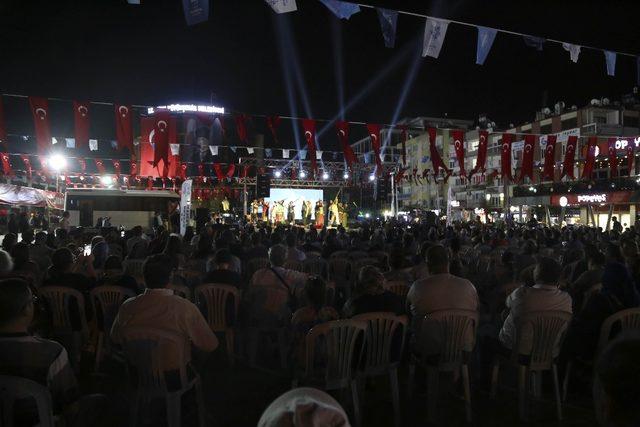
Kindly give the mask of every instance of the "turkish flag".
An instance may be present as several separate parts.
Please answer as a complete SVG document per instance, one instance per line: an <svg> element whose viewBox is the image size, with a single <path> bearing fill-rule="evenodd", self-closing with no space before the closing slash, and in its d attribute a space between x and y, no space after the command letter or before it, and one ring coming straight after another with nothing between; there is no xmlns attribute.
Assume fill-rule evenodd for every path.
<svg viewBox="0 0 640 427"><path fill-rule="evenodd" d="M187 174L187 163L183 162L181 162L178 171L178 175L176 176L183 180L186 180Z"/></svg>
<svg viewBox="0 0 640 427"><path fill-rule="evenodd" d="M567 142L564 159L563 162L563 166L561 175L561 179L565 176L575 179L574 170L574 162L577 146L578 136L569 136Z"/></svg>
<svg viewBox="0 0 640 427"><path fill-rule="evenodd" d="M273 116L270 116L266 118L266 122L269 129L273 137L275 143L278 144L277 131L281 121L281 118L277 115Z"/></svg>
<svg viewBox="0 0 640 427"><path fill-rule="evenodd" d="M116 136L119 150L126 146L132 155L134 154L133 143L132 114L131 106L115 104L114 109L115 116Z"/></svg>
<svg viewBox="0 0 640 427"><path fill-rule="evenodd" d="M246 178L248 176L250 165L244 165L242 169L241 176L241 178Z"/></svg>
<svg viewBox="0 0 640 427"><path fill-rule="evenodd" d="M14 175L10 162L10 158L8 153L0 153L0 155L2 162L2 167L4 176L10 176Z"/></svg>
<svg viewBox="0 0 640 427"><path fill-rule="evenodd" d="M0 94L0 144L1 142L5 149L7 149L7 133L5 125L4 116L4 111L2 97Z"/></svg>
<svg viewBox="0 0 640 427"><path fill-rule="evenodd" d="M352 148L349 144L348 140L349 132L349 123L345 121L336 121L336 129L339 142L341 148L343 152L345 160L349 169L352 169L352 165L357 162L357 158Z"/></svg>
<svg viewBox="0 0 640 427"><path fill-rule="evenodd" d="M227 138L226 137L226 126L224 120L224 116L222 115L217 115L216 118L218 119L222 136L223 139Z"/></svg>
<svg viewBox="0 0 640 427"><path fill-rule="evenodd" d="M588 138L588 142L585 163L582 176L583 179L591 179L592 174L595 162L595 155L597 144L597 137L593 136Z"/></svg>
<svg viewBox="0 0 640 427"><path fill-rule="evenodd" d="M634 152L634 146L635 144L633 140L627 140L626 150L628 175L630 176L634 174L633 168L634 158L635 157Z"/></svg>
<svg viewBox="0 0 640 427"><path fill-rule="evenodd" d="M437 149L436 144L436 128L428 128L429 140L429 146L431 159L434 170L434 176L437 176L439 173L439 169L442 168L446 172L447 176L451 174L451 172L444 163Z"/></svg>
<svg viewBox="0 0 640 427"><path fill-rule="evenodd" d="M216 176L219 181L221 181L223 180L225 176L223 171L222 170L221 164L217 163L216 162L213 166Z"/></svg>
<svg viewBox="0 0 640 427"><path fill-rule="evenodd" d="M232 178L234 176L235 172L235 164L229 164L226 175L228 178Z"/></svg>
<svg viewBox="0 0 640 427"><path fill-rule="evenodd" d="M131 160L130 165L130 175L133 179L138 173L138 165L137 161L133 160Z"/></svg>
<svg viewBox="0 0 640 427"><path fill-rule="evenodd" d="M472 170L469 175L469 178L474 174L480 171L484 173L486 169L487 150L488 144L488 131L479 131L479 140L477 158L475 167Z"/></svg>
<svg viewBox="0 0 640 427"><path fill-rule="evenodd" d="M311 163L311 169L312 177L317 171L316 146L315 136L316 130L316 121L312 119L302 119L302 124L304 132L305 139L307 143L308 152Z"/></svg>
<svg viewBox="0 0 640 427"><path fill-rule="evenodd" d="M380 151L381 147L380 140L380 124L367 124L367 129L371 140L372 148L374 152L376 167L377 174L380 175L383 173L383 168L380 156Z"/></svg>
<svg viewBox="0 0 640 427"><path fill-rule="evenodd" d="M536 136L531 134L524 135L524 145L522 157L522 163L520 180L523 181L524 177L528 176L531 181L534 182L533 171L533 163L535 150Z"/></svg>
<svg viewBox="0 0 640 427"><path fill-rule="evenodd" d="M89 103L81 101L73 101L74 115L76 148L82 147L88 145L90 124L89 115Z"/></svg>
<svg viewBox="0 0 640 427"><path fill-rule="evenodd" d="M461 130L455 130L451 132L456 156L460 169L460 176L468 177L465 168L464 159L465 155L464 142L464 132Z"/></svg>
<svg viewBox="0 0 640 427"><path fill-rule="evenodd" d="M32 166L29 157L29 155L25 154L21 154L20 156L24 164L27 175L27 179L31 181L32 175Z"/></svg>
<svg viewBox="0 0 640 427"><path fill-rule="evenodd" d="M502 136L501 162L501 172L503 179L513 180L511 168L511 151L513 139L513 134L505 133Z"/></svg>
<svg viewBox="0 0 640 427"><path fill-rule="evenodd" d="M48 101L46 98L36 97L29 97L29 101L34 121L38 152L41 154L45 154L52 142L50 128L48 110Z"/></svg>
<svg viewBox="0 0 640 427"><path fill-rule="evenodd" d="M400 139L401 139L402 149L402 162L403 166L406 166L407 162L406 161L406 150L407 130L407 126L405 125L398 125L397 127L401 130Z"/></svg>
<svg viewBox="0 0 640 427"><path fill-rule="evenodd" d="M172 160L180 158L179 155L175 156L170 155L169 145L177 142L176 118L170 117L166 121L168 128L163 132L157 131L157 126L159 119L158 113L152 117L146 117L141 119L141 135L139 173L142 176L163 177L175 176L177 164ZM158 150L163 148L158 145L158 138L166 140L164 158L161 153L159 157L164 159L162 171L157 162ZM164 122L159 125L164 128ZM168 116L170 112L164 112Z"/></svg>
<svg viewBox="0 0 640 427"><path fill-rule="evenodd" d="M117 159L113 159L114 172L116 176L116 179L119 180L121 171L121 164L119 160Z"/></svg>
<svg viewBox="0 0 640 427"><path fill-rule="evenodd" d="M608 152L610 171L610 177L612 178L617 177L618 173L617 166L618 161L616 147L616 138L609 138L608 143Z"/></svg>
<svg viewBox="0 0 640 427"><path fill-rule="evenodd" d="M96 168L100 174L104 174L105 173L105 169L104 164L102 159L94 159L96 166Z"/></svg>
<svg viewBox="0 0 640 427"><path fill-rule="evenodd" d="M239 114L235 116L236 129L238 134L239 140L247 144L248 138L246 124L247 119L249 118L247 115L243 114Z"/></svg>
<svg viewBox="0 0 640 427"><path fill-rule="evenodd" d="M169 167L169 143L170 123L171 119L169 111L159 111L154 114L154 126L153 135L149 138L153 140L151 141L154 145L154 153L153 166L157 167L160 161L163 160L165 169Z"/></svg>
<svg viewBox="0 0 640 427"><path fill-rule="evenodd" d="M548 135L544 155L544 159L543 180L547 179L554 180L555 152L557 137L556 135Z"/></svg>

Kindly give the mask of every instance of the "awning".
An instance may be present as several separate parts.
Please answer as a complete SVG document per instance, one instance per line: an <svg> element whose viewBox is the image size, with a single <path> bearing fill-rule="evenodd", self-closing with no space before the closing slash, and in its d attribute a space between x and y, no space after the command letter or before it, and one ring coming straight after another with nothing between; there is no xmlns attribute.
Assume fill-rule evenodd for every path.
<svg viewBox="0 0 640 427"><path fill-rule="evenodd" d="M55 209L64 210L64 194L29 187L25 187L8 184L0 184L0 203L10 204L16 206L23 206L46 207Z"/></svg>

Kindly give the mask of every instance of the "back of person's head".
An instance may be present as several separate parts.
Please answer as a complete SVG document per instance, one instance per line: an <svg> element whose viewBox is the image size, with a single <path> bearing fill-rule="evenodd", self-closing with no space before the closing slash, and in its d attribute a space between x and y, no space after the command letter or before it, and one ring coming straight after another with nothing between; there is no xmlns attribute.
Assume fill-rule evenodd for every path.
<svg viewBox="0 0 640 427"><path fill-rule="evenodd" d="M346 413L337 401L325 392L314 388L297 388L286 392L276 399L265 409L258 422L258 427L311 427L320 426L345 427L350 425Z"/></svg>
<svg viewBox="0 0 640 427"><path fill-rule="evenodd" d="M122 270L122 262L119 256L115 255L111 255L106 258L106 260L104 264L104 270Z"/></svg>
<svg viewBox="0 0 640 427"><path fill-rule="evenodd" d="M287 253L287 247L281 244L273 245L269 250L269 261L272 267L282 267L286 261Z"/></svg>
<svg viewBox="0 0 640 427"><path fill-rule="evenodd" d="M157 254L149 257L143 262L143 275L145 282L147 288L157 289L166 287L170 280L172 269L171 257L165 254Z"/></svg>
<svg viewBox="0 0 640 427"><path fill-rule="evenodd" d="M68 233L66 229L61 228L57 228L55 231L55 236L59 239L65 239L68 237Z"/></svg>
<svg viewBox="0 0 640 427"><path fill-rule="evenodd" d="M9 253L4 250L0 250L0 273L7 273L11 271L12 271L14 266L12 258Z"/></svg>
<svg viewBox="0 0 640 427"><path fill-rule="evenodd" d="M601 280L602 288L601 292L606 295L616 299L618 304L622 304L624 308L631 308L640 305L640 297L636 289L634 281L626 265L619 262L607 262L604 268Z"/></svg>
<svg viewBox="0 0 640 427"><path fill-rule="evenodd" d="M286 238L286 242L287 246L291 248L296 246L297 242L297 236L292 232L291 232L287 234Z"/></svg>
<svg viewBox="0 0 640 427"><path fill-rule="evenodd" d="M0 328L9 325L25 316L25 323L30 323L33 313L32 299L31 292L26 281L14 278L10 279L0 280Z"/></svg>
<svg viewBox="0 0 640 427"><path fill-rule="evenodd" d="M168 238L164 249L164 253L170 254L172 255L181 253L182 249L182 240L180 235L171 233Z"/></svg>
<svg viewBox="0 0 640 427"><path fill-rule="evenodd" d="M47 233L43 231L41 231L35 234L35 243L41 245L46 243L47 237Z"/></svg>
<svg viewBox="0 0 640 427"><path fill-rule="evenodd" d="M255 246L260 245L262 241L262 236L260 233L256 233L254 232L251 236L251 244Z"/></svg>
<svg viewBox="0 0 640 427"><path fill-rule="evenodd" d="M18 242L12 247L11 251L11 255L14 261L14 264L21 264L25 263L29 261L29 245L24 242Z"/></svg>
<svg viewBox="0 0 640 427"><path fill-rule="evenodd" d="M617 262L624 263L625 261L622 251L619 245L612 243L608 243L606 247L606 252L605 254L607 262Z"/></svg>
<svg viewBox="0 0 640 427"><path fill-rule="evenodd" d="M379 293L383 291L384 280L384 276L376 266L368 265L361 268L358 274L357 286L357 290L359 294L370 293Z"/></svg>
<svg viewBox="0 0 640 427"><path fill-rule="evenodd" d="M600 356L595 368L593 392L596 415L600 425L610 427L630 427L640 425L640 378L640 338L637 334L629 335L624 335L611 342Z"/></svg>
<svg viewBox="0 0 640 427"><path fill-rule="evenodd" d="M449 268L449 254L447 250L444 246L440 245L434 245L429 248L426 254L426 258L427 264L428 269L431 274L436 274L447 273Z"/></svg>
<svg viewBox="0 0 640 427"><path fill-rule="evenodd" d="M310 304L316 311L321 309L325 305L326 299L326 283L321 277L317 276L310 276L306 282L304 289L305 294Z"/></svg>
<svg viewBox="0 0 640 427"><path fill-rule="evenodd" d="M537 251L537 246L534 240L529 239L524 242L523 247L523 254L530 255L534 255Z"/></svg>
<svg viewBox="0 0 640 427"><path fill-rule="evenodd" d="M22 242L24 242L28 244L32 243L34 239L34 231L30 228L29 228L22 233Z"/></svg>
<svg viewBox="0 0 640 427"><path fill-rule="evenodd" d="M52 267L55 271L60 272L64 272L68 270L72 265L74 261L73 253L67 248L59 248L54 251L51 257Z"/></svg>
<svg viewBox="0 0 640 427"><path fill-rule="evenodd" d="M605 256L600 251L596 250L592 251L587 252L587 260L588 264L592 267L602 267L605 263Z"/></svg>
<svg viewBox="0 0 640 427"><path fill-rule="evenodd" d="M427 253L432 246L434 245L433 242L428 241L424 241L426 242L423 242L420 248L420 253L421 259L425 260L426 262L427 258Z"/></svg>
<svg viewBox="0 0 640 427"><path fill-rule="evenodd" d="M400 248L395 248L389 253L388 260L389 267L393 270L398 270L404 268L405 259L403 250Z"/></svg>
<svg viewBox="0 0 640 427"><path fill-rule="evenodd" d="M9 233L4 236L4 237L2 241L2 249L3 249L10 252L13 246L17 241L17 235L14 233Z"/></svg>
<svg viewBox="0 0 640 427"><path fill-rule="evenodd" d="M228 268L231 264L233 260L231 251L226 248L216 250L213 261L218 268Z"/></svg>
<svg viewBox="0 0 640 427"><path fill-rule="evenodd" d="M551 258L547 257L540 257L535 267L533 272L534 278L535 283L540 284L557 285L562 271L562 268L558 262Z"/></svg>
<svg viewBox="0 0 640 427"><path fill-rule="evenodd" d="M142 235L143 231L143 230L142 226L137 225L139 226L134 226L131 231L132 231L132 235L138 237Z"/></svg>

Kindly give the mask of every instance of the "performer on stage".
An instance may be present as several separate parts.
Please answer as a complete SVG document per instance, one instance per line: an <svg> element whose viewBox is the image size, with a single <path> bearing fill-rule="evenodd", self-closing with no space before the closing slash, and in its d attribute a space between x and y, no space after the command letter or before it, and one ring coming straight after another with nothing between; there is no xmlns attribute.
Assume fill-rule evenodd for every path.
<svg viewBox="0 0 640 427"><path fill-rule="evenodd" d="M294 225L295 221L295 201L291 200L288 204L287 218L287 222L291 225Z"/></svg>
<svg viewBox="0 0 640 427"><path fill-rule="evenodd" d="M258 219L258 212L260 204L258 201L259 200L254 199L251 204L251 221L255 223Z"/></svg>
<svg viewBox="0 0 640 427"><path fill-rule="evenodd" d="M268 202L263 199L261 200L263 212L262 218L264 220L262 221L269 222L269 202Z"/></svg>
<svg viewBox="0 0 640 427"><path fill-rule="evenodd" d="M335 225L336 226L340 224L339 217L338 204L337 200L332 200L331 202L330 200L329 211L329 225L331 226Z"/></svg>
<svg viewBox="0 0 640 427"><path fill-rule="evenodd" d="M322 200L318 200L316 204L315 211L315 220L316 228L320 229L324 227L324 204Z"/></svg>
<svg viewBox="0 0 640 427"><path fill-rule="evenodd" d="M282 201L274 202L274 215L275 217L274 224L281 224L284 220L284 214L285 210L284 205L285 200L280 200Z"/></svg>
<svg viewBox="0 0 640 427"><path fill-rule="evenodd" d="M230 203L227 197L225 196L221 203L223 213L228 213L230 209Z"/></svg>
<svg viewBox="0 0 640 427"><path fill-rule="evenodd" d="M304 200L303 203L302 208L302 212L303 224L306 226L311 223L312 209L311 201L307 200Z"/></svg>
<svg viewBox="0 0 640 427"><path fill-rule="evenodd" d="M347 227L348 220L348 216L347 207L346 205L342 203L338 203L338 207L340 223L343 227Z"/></svg>

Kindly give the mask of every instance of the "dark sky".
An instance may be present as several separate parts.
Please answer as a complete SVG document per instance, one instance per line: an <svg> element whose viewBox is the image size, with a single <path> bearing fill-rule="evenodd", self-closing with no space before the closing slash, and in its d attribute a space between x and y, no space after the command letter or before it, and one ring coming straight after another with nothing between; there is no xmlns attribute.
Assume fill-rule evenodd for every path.
<svg viewBox="0 0 640 427"><path fill-rule="evenodd" d="M577 64L570 63L568 53L556 44L548 43L542 53L525 46L521 38L499 33L484 67L475 65L476 30L451 24L439 59L419 59L424 22L421 18L400 15L395 49L385 49L375 11L367 8L347 21L339 21L317 0L298 0L299 12L278 16L261 0L211 0L210 21L193 27L186 26L180 0L144 0L141 6L127 5L125 0L59 1L3 0L0 4L0 91L10 93L158 105L169 102L208 101L213 93L215 102L233 111L288 115L293 111L287 97L286 75L291 86L297 115L326 119L339 114L341 74L344 104L351 100L370 82L382 75L345 115L349 120L390 123L396 112L402 90L408 84L407 96L397 116L444 116L473 119L483 112L500 125L530 120L545 98L549 107L559 100L581 106L597 96L618 99L621 94L630 92L636 81L636 62L627 57L618 57L616 77L607 77L603 53L584 49ZM632 1L543 1L368 1L364 3L422 13L615 50L640 53L639 8ZM408 77L414 63L416 68L413 83ZM301 71L296 75L294 65L296 57ZM306 91L306 105L300 89Z"/></svg>

